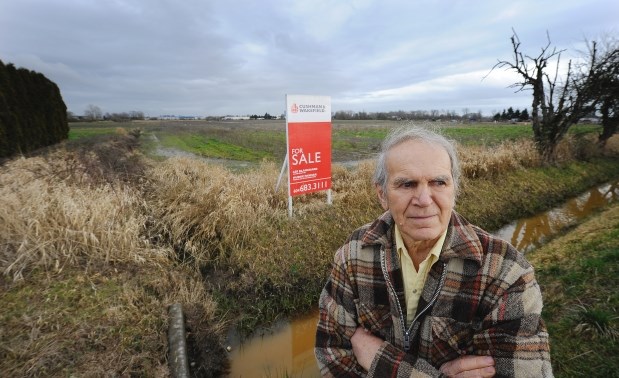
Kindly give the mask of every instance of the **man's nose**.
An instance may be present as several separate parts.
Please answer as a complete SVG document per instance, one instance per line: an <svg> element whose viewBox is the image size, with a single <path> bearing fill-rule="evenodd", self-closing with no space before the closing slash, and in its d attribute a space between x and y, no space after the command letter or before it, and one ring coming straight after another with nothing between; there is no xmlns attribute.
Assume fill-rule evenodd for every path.
<svg viewBox="0 0 619 378"><path fill-rule="evenodd" d="M427 206L431 204L432 200L430 188L426 185L420 185L418 189L418 191L416 199L416 204L419 206Z"/></svg>

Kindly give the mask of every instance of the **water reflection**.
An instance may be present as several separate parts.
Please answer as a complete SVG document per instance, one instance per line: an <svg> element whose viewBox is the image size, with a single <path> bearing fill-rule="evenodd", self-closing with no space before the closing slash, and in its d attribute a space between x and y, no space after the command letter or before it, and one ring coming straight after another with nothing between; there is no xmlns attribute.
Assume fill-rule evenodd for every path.
<svg viewBox="0 0 619 378"><path fill-rule="evenodd" d="M235 348L231 354L231 377L302 377L311 378L320 376L313 354L314 340L318 314L314 312L284 325L280 325L273 334L254 338ZM610 203L619 200L619 181L594 188L576 198L569 200L562 206L541 214L514 222L493 233L506 240L523 252L528 252L540 246L552 236L573 225L579 220Z"/></svg>
<svg viewBox="0 0 619 378"><path fill-rule="evenodd" d="M540 246L550 238L568 227L575 225L579 220L588 216L592 213L610 203L619 199L619 182L607 184L592 189L578 197L569 200L561 206L541 214L528 218L519 220L506 226L494 233L496 235L508 241L518 249L523 252L528 252Z"/></svg>
<svg viewBox="0 0 619 378"><path fill-rule="evenodd" d="M317 312L313 312L291 322L277 325L271 334L253 338L234 348L230 355L231 364L230 377L271 377L275 378L286 377L303 377L307 378L320 377L313 351L317 321Z"/></svg>

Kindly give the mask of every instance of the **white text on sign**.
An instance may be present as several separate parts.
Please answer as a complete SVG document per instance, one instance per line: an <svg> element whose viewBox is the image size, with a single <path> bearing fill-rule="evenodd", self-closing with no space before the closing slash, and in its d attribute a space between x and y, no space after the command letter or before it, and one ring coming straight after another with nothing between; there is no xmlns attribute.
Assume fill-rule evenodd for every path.
<svg viewBox="0 0 619 378"><path fill-rule="evenodd" d="M293 194L301 194L307 192L311 192L319 190L323 190L329 188L330 186L329 180L320 180L322 181L318 181L302 184L293 190Z"/></svg>
<svg viewBox="0 0 619 378"><path fill-rule="evenodd" d="M313 153L309 152L310 153L304 153L302 148L293 148L291 152L292 165L306 164L321 163L321 152L319 151Z"/></svg>

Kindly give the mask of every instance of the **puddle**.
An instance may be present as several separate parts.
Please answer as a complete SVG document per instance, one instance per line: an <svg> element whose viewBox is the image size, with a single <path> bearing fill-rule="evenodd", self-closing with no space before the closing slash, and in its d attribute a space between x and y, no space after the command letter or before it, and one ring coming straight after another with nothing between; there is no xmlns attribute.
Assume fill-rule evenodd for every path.
<svg viewBox="0 0 619 378"><path fill-rule="evenodd" d="M290 322L282 322L274 326L263 336L258 336L246 341L241 344L237 335L231 335L233 348L230 354L231 366L230 377L271 377L275 378L286 377L320 377L313 351L317 321L317 312L313 312Z"/></svg>

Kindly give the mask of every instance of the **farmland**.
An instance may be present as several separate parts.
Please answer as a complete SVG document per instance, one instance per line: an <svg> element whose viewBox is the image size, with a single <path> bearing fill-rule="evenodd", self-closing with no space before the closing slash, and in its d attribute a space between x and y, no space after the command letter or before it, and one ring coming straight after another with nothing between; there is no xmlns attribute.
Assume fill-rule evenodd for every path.
<svg viewBox="0 0 619 378"><path fill-rule="evenodd" d="M138 129L143 133L143 146L146 152L155 155L157 148L177 149L208 158L219 158L252 162L256 163L265 160L281 162L286 154L285 120L247 120L245 121L146 121L126 123L105 122L87 123L72 123L69 138L73 140L91 136L111 134ZM371 158L378 151L381 141L389 130L407 124L407 121L342 121L335 120L332 124L333 162L343 162ZM447 135L463 145L480 145L491 146L532 136L530 125L524 124L471 124L423 123L426 125L443 129ZM581 126L573 132L579 133L595 132L598 128L590 126Z"/></svg>
<svg viewBox="0 0 619 378"><path fill-rule="evenodd" d="M70 141L31 156L7 161L0 168L0 263L2 268L0 306L9 310L0 313L0 370L12 376L37 376L166 375L166 306L181 302L186 313L192 359L198 370L216 375L225 371L225 361L213 359L225 355L222 340L229 327L251 330L280 318L302 313L314 306L331 263L333 252L353 229L381 213L371 182L373 162L363 160L374 156L385 133L402 122L333 122L333 152L336 162L356 161L354 165L333 164L333 205L328 207L320 193L295 198L295 217L286 216L286 189L273 190L286 151L284 122L151 121L128 123L71 124ZM561 160L557 166L542 166L530 138L529 125L445 125L443 131L458 141L464 178L457 209L474 223L490 230L524 215L546 209L591 186L617 177L619 170L619 140L615 136L603 152L593 150L588 142L598 129L592 126L578 126L560 147ZM155 152L161 147L178 152L179 157L163 158ZM252 163L242 169L226 169L230 160Z"/></svg>

